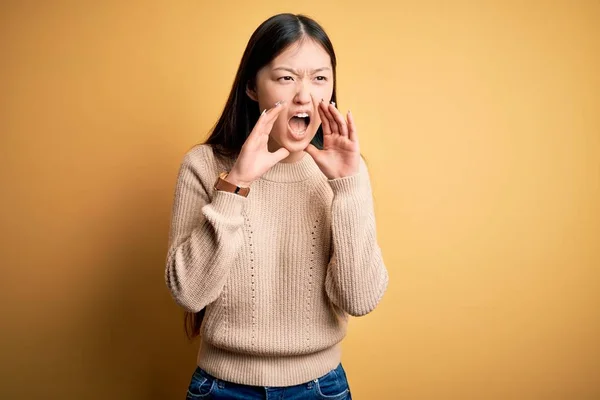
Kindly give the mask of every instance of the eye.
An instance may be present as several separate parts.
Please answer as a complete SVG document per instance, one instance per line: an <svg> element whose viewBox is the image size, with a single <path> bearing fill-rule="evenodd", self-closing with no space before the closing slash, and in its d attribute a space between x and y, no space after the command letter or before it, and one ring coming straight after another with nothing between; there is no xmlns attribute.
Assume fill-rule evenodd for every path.
<svg viewBox="0 0 600 400"><path fill-rule="evenodd" d="M289 76L285 76L278 78L278 81L293 81L293 77Z"/></svg>
<svg viewBox="0 0 600 400"><path fill-rule="evenodd" d="M318 76L315 78L319 81L327 81L327 77L323 76Z"/></svg>

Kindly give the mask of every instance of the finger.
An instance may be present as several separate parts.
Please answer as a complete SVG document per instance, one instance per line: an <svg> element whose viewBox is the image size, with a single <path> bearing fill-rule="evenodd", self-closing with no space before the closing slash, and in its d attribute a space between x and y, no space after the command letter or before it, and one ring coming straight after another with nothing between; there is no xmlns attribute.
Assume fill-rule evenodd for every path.
<svg viewBox="0 0 600 400"><path fill-rule="evenodd" d="M358 141L358 137L355 123L354 118L350 110L349 109L347 115L348 125L348 136L350 140L354 142Z"/></svg>
<svg viewBox="0 0 600 400"><path fill-rule="evenodd" d="M323 118L320 108L320 106L321 100L311 93L310 95L312 100L313 105L313 109L316 113L316 114L313 119L316 121L317 115L319 120L318 123L320 125L322 124Z"/></svg>
<svg viewBox="0 0 600 400"><path fill-rule="evenodd" d="M318 106L318 110L321 121L321 123L323 130L323 134L326 135L331 135L331 130L328 117L325 115L324 106L324 102L320 102Z"/></svg>
<svg viewBox="0 0 600 400"><path fill-rule="evenodd" d="M331 133L334 134L338 133L338 127L336 122L328 107L328 104L323 101L321 104L323 112L326 117Z"/></svg>
<svg viewBox="0 0 600 400"><path fill-rule="evenodd" d="M269 109L264 111L263 113L268 116L273 116L279 114L280 110L282 110L287 103L284 99L280 101L276 102L273 107Z"/></svg>
<svg viewBox="0 0 600 400"><path fill-rule="evenodd" d="M317 156L318 157L320 150L313 145L311 144L309 144L305 150L314 160Z"/></svg>
<svg viewBox="0 0 600 400"><path fill-rule="evenodd" d="M332 132L332 134L339 134L339 131L338 126L332 113L330 109L331 104L323 103L324 111L328 119L329 125L330 123L330 128Z"/></svg>
<svg viewBox="0 0 600 400"><path fill-rule="evenodd" d="M346 122L343 117L342 115L337 108L336 108L334 103L331 104L327 106L333 116L334 119L336 124L337 124L339 133L343 136L348 136L348 131Z"/></svg>
<svg viewBox="0 0 600 400"><path fill-rule="evenodd" d="M262 115L261 115L264 119L265 123L271 122L275 121L280 113L285 109L287 104L285 100L283 100L275 103L275 104L272 108L264 110Z"/></svg>
<svg viewBox="0 0 600 400"><path fill-rule="evenodd" d="M275 164L286 158L291 153L286 149L282 147L276 151L270 154L274 163Z"/></svg>
<svg viewBox="0 0 600 400"><path fill-rule="evenodd" d="M252 129L249 135L248 139L261 136L265 134L269 134L272 127L273 123L272 119L277 117L277 115L281 112L281 108L282 102L277 102L272 108L268 109L264 109L260 115L256 123Z"/></svg>
<svg viewBox="0 0 600 400"><path fill-rule="evenodd" d="M279 115L286 107L286 101L279 101L271 108L267 110L264 110L259 119L258 123L260 123L259 128L261 133L266 135L270 134L272 128Z"/></svg>

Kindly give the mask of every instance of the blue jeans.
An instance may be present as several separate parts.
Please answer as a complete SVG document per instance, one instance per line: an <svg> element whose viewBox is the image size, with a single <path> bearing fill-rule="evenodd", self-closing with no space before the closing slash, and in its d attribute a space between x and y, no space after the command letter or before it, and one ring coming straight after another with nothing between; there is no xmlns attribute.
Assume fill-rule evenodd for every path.
<svg viewBox="0 0 600 400"><path fill-rule="evenodd" d="M280 387L251 386L224 381L215 377L198 367L193 374L187 393L186 400L210 399L215 400L351 400L351 393L345 372L340 362L338 367L319 378L308 382L292 386Z"/></svg>

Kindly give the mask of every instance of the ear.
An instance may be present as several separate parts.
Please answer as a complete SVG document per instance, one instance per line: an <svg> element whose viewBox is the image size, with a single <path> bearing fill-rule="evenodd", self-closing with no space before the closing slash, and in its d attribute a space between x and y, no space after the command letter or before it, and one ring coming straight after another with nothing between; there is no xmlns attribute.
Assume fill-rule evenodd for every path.
<svg viewBox="0 0 600 400"><path fill-rule="evenodd" d="M246 86L246 93L250 99L251 99L256 102L258 102L258 98L257 95L256 90L251 88L250 84L249 82Z"/></svg>

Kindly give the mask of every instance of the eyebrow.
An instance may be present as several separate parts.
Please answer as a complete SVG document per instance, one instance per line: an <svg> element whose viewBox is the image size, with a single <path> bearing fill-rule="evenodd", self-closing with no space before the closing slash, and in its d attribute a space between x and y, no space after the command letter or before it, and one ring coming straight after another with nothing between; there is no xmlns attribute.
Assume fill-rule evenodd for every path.
<svg viewBox="0 0 600 400"><path fill-rule="evenodd" d="M291 68L285 67L276 67L278 68L274 68L273 71L282 70L287 71L293 73L297 75L300 75L299 71L295 70ZM310 71L311 73L312 74L323 71L327 70L331 70L331 68L329 67L323 67L315 69L314 69Z"/></svg>

